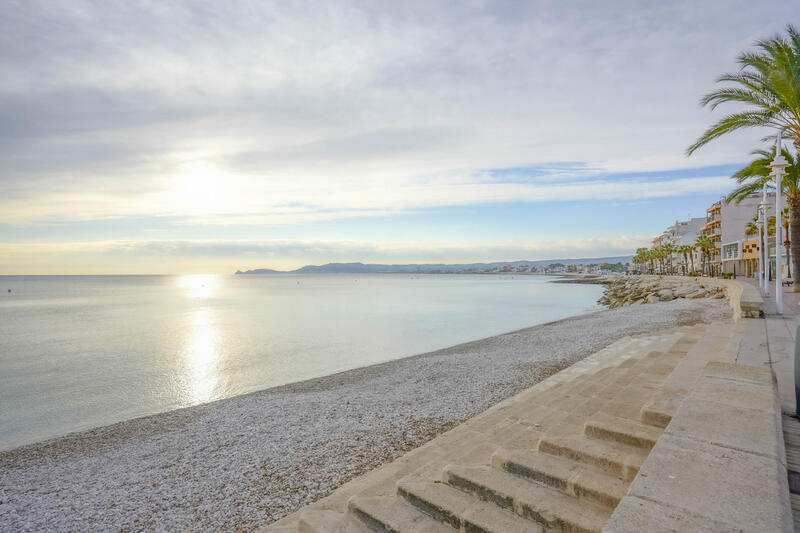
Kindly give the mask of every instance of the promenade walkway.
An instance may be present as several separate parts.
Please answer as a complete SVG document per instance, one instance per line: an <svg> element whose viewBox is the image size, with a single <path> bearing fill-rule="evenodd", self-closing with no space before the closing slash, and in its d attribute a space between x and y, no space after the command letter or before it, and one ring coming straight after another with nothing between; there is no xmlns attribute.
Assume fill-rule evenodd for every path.
<svg viewBox="0 0 800 533"><path fill-rule="evenodd" d="M783 287L784 315L776 315L774 284L770 287L771 295L765 298L765 327L766 349L761 353L766 353L766 361L753 361L753 364L768 364L773 370L776 376L781 404L783 433L789 480L790 495L795 531L800 531L800 422L797 418L794 383L794 353L797 327L800 323L800 293L794 293L790 287ZM755 286L756 282L750 282Z"/></svg>
<svg viewBox="0 0 800 533"><path fill-rule="evenodd" d="M467 532L532 532L747 531L793 531L782 416L794 413L793 367L794 317L770 315L767 301L767 317L691 326L623 339L529 389L505 401L400 458L340 487L335 493L263 529L270 533ZM788 429L787 444L793 445L800 432ZM751 306L758 298L751 289L745 292Z"/></svg>

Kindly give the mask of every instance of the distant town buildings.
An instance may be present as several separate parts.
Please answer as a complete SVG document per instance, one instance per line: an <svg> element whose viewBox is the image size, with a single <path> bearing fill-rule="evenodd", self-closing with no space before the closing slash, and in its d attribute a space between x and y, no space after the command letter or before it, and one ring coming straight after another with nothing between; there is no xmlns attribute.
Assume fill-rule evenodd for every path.
<svg viewBox="0 0 800 533"><path fill-rule="evenodd" d="M708 253L705 263L706 273L712 275L735 274L739 276L754 277L759 272L760 241L757 224L758 209L762 199L760 194L754 194L745 198L739 203L722 200L715 202L708 207L705 217L691 218L685 221L677 221L653 239L653 247L673 246L670 260L663 264L678 265L680 272L689 272L694 264L694 270L699 272L703 266L703 253L698 247L690 253L680 252L678 247L695 245L699 237L706 236L714 246ZM770 225L767 237L767 245L770 261L769 267L774 270L776 251L786 258L786 251L783 245L775 247L774 220ZM767 194L766 218L774 217L775 193ZM784 275L788 273L788 261L783 260ZM662 263L654 265L657 271L661 269Z"/></svg>

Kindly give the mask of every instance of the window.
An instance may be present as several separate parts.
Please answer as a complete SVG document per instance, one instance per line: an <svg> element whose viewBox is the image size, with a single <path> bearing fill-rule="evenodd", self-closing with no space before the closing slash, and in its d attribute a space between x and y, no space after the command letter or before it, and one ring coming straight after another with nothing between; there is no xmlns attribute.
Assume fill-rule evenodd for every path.
<svg viewBox="0 0 800 533"><path fill-rule="evenodd" d="M722 256L723 260L739 260L739 243L737 242L723 245L722 250Z"/></svg>

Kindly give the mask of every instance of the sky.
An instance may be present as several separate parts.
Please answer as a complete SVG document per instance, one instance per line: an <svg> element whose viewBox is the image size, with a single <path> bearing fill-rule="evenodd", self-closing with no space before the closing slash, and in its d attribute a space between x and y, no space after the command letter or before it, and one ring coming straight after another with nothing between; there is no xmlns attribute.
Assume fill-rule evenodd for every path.
<svg viewBox="0 0 800 533"><path fill-rule="evenodd" d="M731 189L730 175L743 165L766 132L754 130L716 141L687 158L684 151L725 109L700 108L699 97L715 88L715 77L737 69L736 55L798 21L796 1L494 1L314 2L274 1L114 2L0 0L0 274L226 273L253 268L287 269L338 261L393 263L500 261L628 255L678 219L704 215L707 206Z"/></svg>

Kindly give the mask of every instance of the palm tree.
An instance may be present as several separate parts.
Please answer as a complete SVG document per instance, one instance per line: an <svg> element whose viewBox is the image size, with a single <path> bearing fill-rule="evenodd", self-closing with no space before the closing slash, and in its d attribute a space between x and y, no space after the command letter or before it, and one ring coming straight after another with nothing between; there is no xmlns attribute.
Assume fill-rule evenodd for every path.
<svg viewBox="0 0 800 533"><path fill-rule="evenodd" d="M663 255L666 260L667 266L667 273L672 273L672 264L673 254L677 251L675 246L670 243L666 243L661 246L661 251Z"/></svg>
<svg viewBox="0 0 800 533"><path fill-rule="evenodd" d="M788 221L789 217L789 208L783 208L781 215L781 224L784 230L784 234L785 240L781 243L784 247L785 252L787 257L790 257L791 247L791 243L788 237L789 235ZM771 215L768 219L768 237L776 237L776 217ZM791 260L787 264L787 277L791 279L792 275ZM776 249L779 249L780 244L776 242Z"/></svg>
<svg viewBox="0 0 800 533"><path fill-rule="evenodd" d="M756 216L751 220L746 223L744 232L746 236L753 236L757 235L759 231L758 224L758 216Z"/></svg>
<svg viewBox="0 0 800 533"><path fill-rule="evenodd" d="M648 273L652 274L655 272L655 260L657 257L657 253L655 249L648 249L646 253L646 257L649 263Z"/></svg>
<svg viewBox="0 0 800 533"><path fill-rule="evenodd" d="M778 35L755 43L756 51L741 53L738 59L740 70L736 73L726 74L718 78L717 82L728 83L732 85L710 92L701 99L701 105L710 106L712 110L724 103L744 104L745 108L724 117L707 129L687 151L689 155L714 139L744 128L763 127L775 128L788 133L794 144L795 149L800 155L800 33L794 26L788 25L787 36ZM790 224L793 235L800 235L800 193L787 190L787 204L790 210ZM800 269L800 246L796 245L790 250L795 273ZM794 291L800 291L800 284L794 283Z"/></svg>
<svg viewBox="0 0 800 533"><path fill-rule="evenodd" d="M759 220L759 216L757 214L753 219L749 221L745 224L745 228L744 232L746 236L751 237L755 236L760 234ZM763 249L764 244L763 239L759 236L759 246Z"/></svg>
<svg viewBox="0 0 800 533"><path fill-rule="evenodd" d="M687 251L689 255L691 266L691 271L695 273L694 260L694 253L696 249L694 245L687 245L688 250Z"/></svg>
<svg viewBox="0 0 800 533"><path fill-rule="evenodd" d="M684 275L687 275L688 273L689 258L691 258L692 266L692 271L694 270L693 261L693 253L695 249L693 245L682 245L678 247L677 252L683 255L684 263Z"/></svg>
<svg viewBox="0 0 800 533"><path fill-rule="evenodd" d="M702 270L704 274L709 275L705 268L708 266L708 259L710 254L710 250L715 248L715 246L708 236L702 235L697 238L695 245L701 252Z"/></svg>
<svg viewBox="0 0 800 533"><path fill-rule="evenodd" d="M640 274L642 270L642 265L647 262L648 258L648 249L645 247L641 247L636 250L636 254L633 258L633 262L639 265Z"/></svg>
<svg viewBox="0 0 800 533"><path fill-rule="evenodd" d="M664 273L664 263L665 253L662 247L658 246L652 249L651 251L653 259L658 260L659 271L660 275Z"/></svg>
<svg viewBox="0 0 800 533"><path fill-rule="evenodd" d="M790 209L787 207L782 210L781 217L784 233L783 231L784 240L783 244L785 248L787 258L791 258L791 245L789 228L790 220ZM790 259L787 263L787 277L793 280L792 273L792 262Z"/></svg>
<svg viewBox="0 0 800 533"><path fill-rule="evenodd" d="M740 129L755 127L769 127L788 131L800 153L800 32L790 24L787 28L788 39L780 35L754 43L757 51L741 53L738 58L739 72L721 75L716 81L733 85L709 93L701 99L701 104L715 109L720 104L733 102L750 106L724 117L705 131L687 151L689 155L712 140Z"/></svg>

